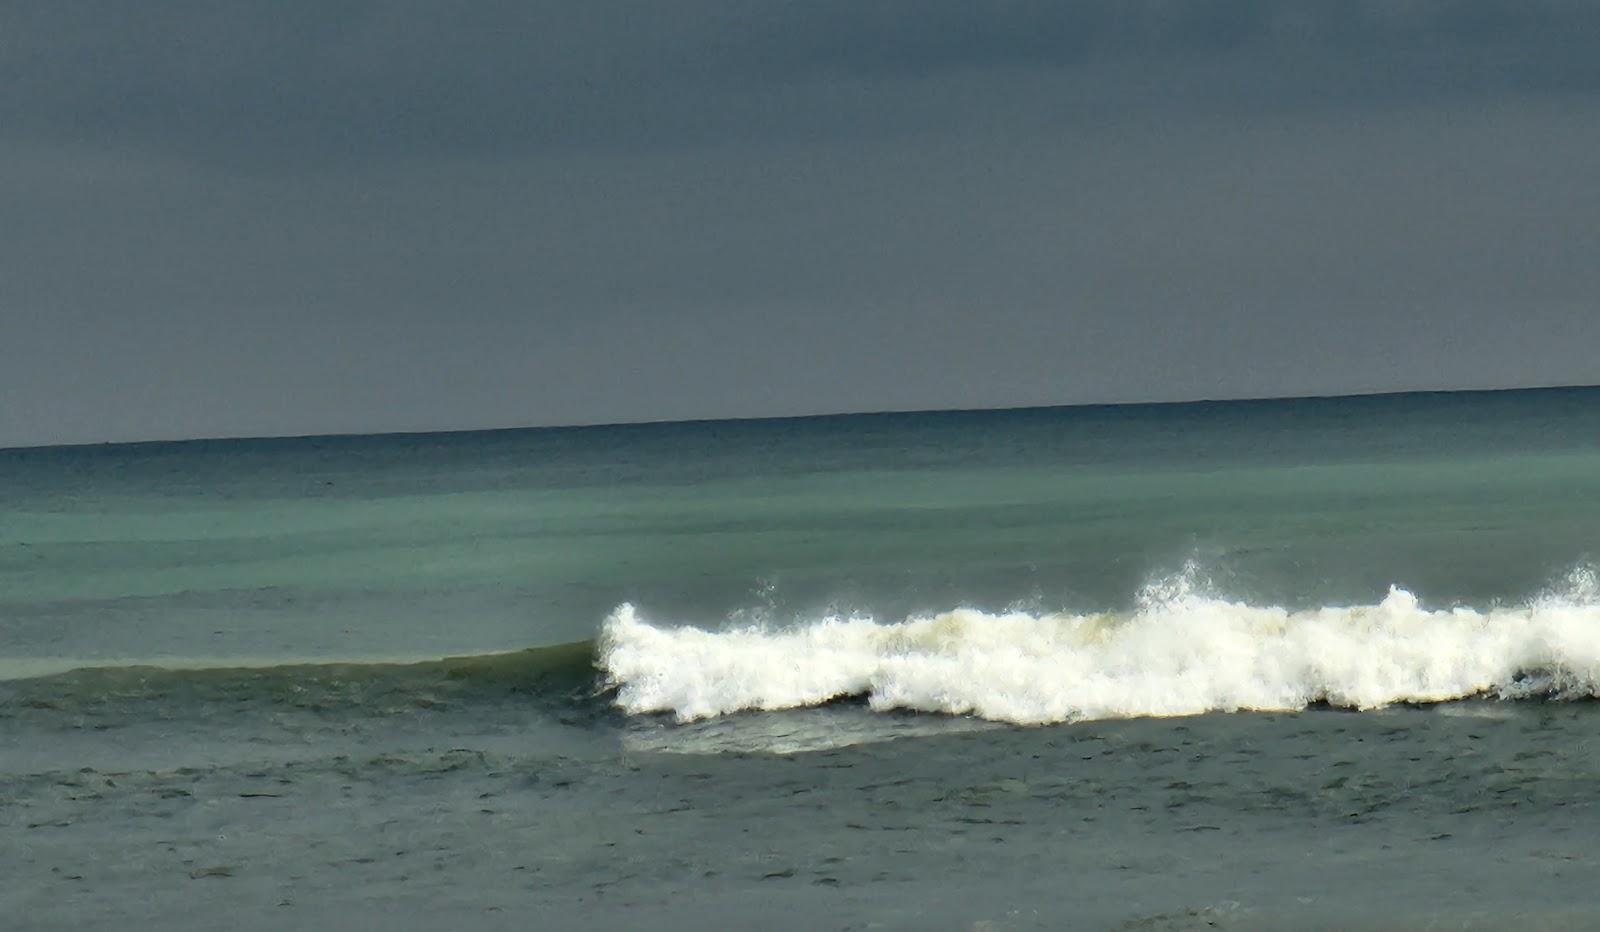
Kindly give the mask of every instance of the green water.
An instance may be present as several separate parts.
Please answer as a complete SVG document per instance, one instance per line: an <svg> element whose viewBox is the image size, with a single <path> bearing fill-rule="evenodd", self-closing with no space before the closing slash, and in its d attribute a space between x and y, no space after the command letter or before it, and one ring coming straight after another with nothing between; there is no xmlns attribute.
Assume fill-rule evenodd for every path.
<svg viewBox="0 0 1600 932"><path fill-rule="evenodd" d="M0 925L47 929L377 928L1398 929L1594 928L1600 788L1593 746L1600 680L1600 610L1592 570L1600 527L1600 390L1568 390L1204 405L955 413L466 434L236 441L0 451L0 837ZM1062 611L1119 613L1082 636Z"/></svg>
<svg viewBox="0 0 1600 932"><path fill-rule="evenodd" d="M589 638L610 609L627 600L660 617L714 627L732 619L797 620L832 611L895 618L959 606L1089 610L1126 607L1143 586L1192 563L1220 595L1293 607L1373 601L1396 583L1434 605L1485 605L1528 598L1591 560L1600 526L1600 390L1554 390L1245 403L922 414L483 433L234 441L0 451L0 657L93 660L421 657L517 648Z"/></svg>

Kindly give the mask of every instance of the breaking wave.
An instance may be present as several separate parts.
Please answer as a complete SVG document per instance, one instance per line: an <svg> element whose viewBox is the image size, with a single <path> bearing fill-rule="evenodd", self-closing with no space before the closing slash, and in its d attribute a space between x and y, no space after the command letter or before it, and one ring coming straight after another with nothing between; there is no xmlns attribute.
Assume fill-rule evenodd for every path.
<svg viewBox="0 0 1600 932"><path fill-rule="evenodd" d="M653 624L625 603L605 621L597 663L628 713L671 713L684 722L745 710L776 710L816 705L844 697L865 696L873 709L939 712L1024 724L1246 710L1297 710L1318 702L1349 709L1373 709L1396 703L1433 703L1486 694L1507 698L1600 695L1600 600L1594 571L1575 570L1562 589L1514 607L1427 609L1410 591L1395 587L1378 603L1297 611L1230 600L1206 593L1191 570L1148 587L1131 612L1090 614L989 613L963 608L886 624L867 617L828 617L785 628L755 627L717 631Z"/></svg>

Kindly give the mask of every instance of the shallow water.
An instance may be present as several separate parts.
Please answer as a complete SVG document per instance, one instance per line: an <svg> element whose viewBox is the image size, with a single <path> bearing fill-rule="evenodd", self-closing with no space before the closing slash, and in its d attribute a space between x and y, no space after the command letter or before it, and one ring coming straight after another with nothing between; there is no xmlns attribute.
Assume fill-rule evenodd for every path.
<svg viewBox="0 0 1600 932"><path fill-rule="evenodd" d="M350 707L323 707L321 725L247 741L218 723L172 721L168 734L207 735L195 748L162 750L160 734L126 733L127 755L84 753L91 766L11 777L0 810L7 829L5 910L29 928L240 927L526 928L711 927L1009 929L1062 928L1593 928L1600 766L1592 703L1474 703L1355 714L1328 710L1056 725L917 729L946 717L893 714L908 737L860 742L860 720L882 716L851 703L776 715L735 716L688 727L611 715L571 722L512 700L510 693L376 718ZM813 749L795 754L744 751L798 736ZM243 723L270 718L282 704L238 710Z"/></svg>

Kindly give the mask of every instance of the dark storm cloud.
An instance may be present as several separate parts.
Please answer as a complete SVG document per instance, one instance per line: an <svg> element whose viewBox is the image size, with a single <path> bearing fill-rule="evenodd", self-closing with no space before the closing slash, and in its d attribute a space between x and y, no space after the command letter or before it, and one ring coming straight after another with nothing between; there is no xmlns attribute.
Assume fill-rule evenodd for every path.
<svg viewBox="0 0 1600 932"><path fill-rule="evenodd" d="M0 109L9 133L82 141L125 138L211 157L237 159L412 158L437 153L488 153L573 146L630 146L925 128L979 111L1009 113L1020 122L1051 123L1138 107L1223 108L1360 102L1392 104L1420 98L1488 93L1588 93L1600 86L1600 8L1588 3L1450 2L1038 2L983 4L949 1L641 4L599 1L583 3L11 3L0 21L4 80ZM1001 96L940 94L951 82L974 81Z"/></svg>
<svg viewBox="0 0 1600 932"><path fill-rule="evenodd" d="M1600 233L1600 5L1583 2L670 3L0 3L0 443L413 428L1600 381Z"/></svg>

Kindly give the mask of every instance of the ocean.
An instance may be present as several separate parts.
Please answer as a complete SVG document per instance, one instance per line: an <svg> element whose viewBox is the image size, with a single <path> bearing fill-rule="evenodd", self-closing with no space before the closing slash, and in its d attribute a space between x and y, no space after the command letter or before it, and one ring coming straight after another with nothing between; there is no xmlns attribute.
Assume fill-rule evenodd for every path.
<svg viewBox="0 0 1600 932"><path fill-rule="evenodd" d="M0 928L20 929L235 928L525 929L1600 929L1600 744L1600 388L1285 400L894 414L453 433L199 441L0 450Z"/></svg>

